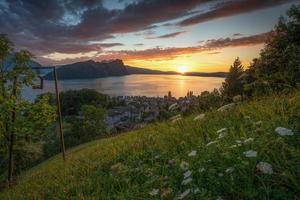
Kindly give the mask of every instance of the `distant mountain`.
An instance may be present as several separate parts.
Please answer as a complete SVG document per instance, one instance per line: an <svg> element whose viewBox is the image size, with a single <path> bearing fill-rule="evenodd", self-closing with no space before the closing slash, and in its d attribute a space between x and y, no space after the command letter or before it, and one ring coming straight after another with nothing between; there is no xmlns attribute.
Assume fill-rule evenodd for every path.
<svg viewBox="0 0 300 200"><path fill-rule="evenodd" d="M178 72L170 71L166 71L154 70L142 68L134 67L130 66L126 66L129 73L130 74L179 74Z"/></svg>
<svg viewBox="0 0 300 200"><path fill-rule="evenodd" d="M228 72L213 72L209 73L205 72L187 72L182 75L189 76L194 76L209 77L226 77L228 74Z"/></svg>
<svg viewBox="0 0 300 200"><path fill-rule="evenodd" d="M60 80L71 79L88 79L105 77L112 76L120 76L129 75L129 73L126 66L124 65L122 60L117 59L117 60L110 61L96 62L92 60L70 64L65 65L58 67L57 71L58 77ZM53 79L52 73L50 73L43 77L46 79Z"/></svg>
<svg viewBox="0 0 300 200"><path fill-rule="evenodd" d="M86 79L99 78L113 76L121 76L133 74L152 74L181 75L180 73L173 71L164 71L141 68L124 65L123 61L119 59L115 59L117 60L97 62L91 60L64 65L60 66L57 70L59 80L74 79ZM191 76L217 77L226 77L228 73L224 72L207 73L201 72L189 72L182 75ZM49 80L53 79L52 72L45 75L44 78Z"/></svg>
<svg viewBox="0 0 300 200"><path fill-rule="evenodd" d="M9 69L8 70L14 67L14 65L13 61L15 57L15 54L11 54L5 58L4 61L4 65L5 69ZM34 61L30 60L28 63L29 66L34 67L43 67L40 64Z"/></svg>

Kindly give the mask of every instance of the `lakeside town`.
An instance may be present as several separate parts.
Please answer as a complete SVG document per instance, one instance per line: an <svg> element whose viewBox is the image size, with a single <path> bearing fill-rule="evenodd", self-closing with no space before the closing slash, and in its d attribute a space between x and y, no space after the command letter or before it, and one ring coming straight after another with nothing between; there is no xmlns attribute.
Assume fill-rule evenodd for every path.
<svg viewBox="0 0 300 200"><path fill-rule="evenodd" d="M122 130L127 130L139 128L143 127L147 123L153 122L159 120L166 119L170 118L176 114L184 113L190 110L195 103L197 98L192 91L188 91L185 97L176 98L172 96L171 92L168 92L168 95L161 97L132 96L118 96L116 101L123 102L123 106L119 106L108 110L107 115L106 122L109 129Z"/></svg>

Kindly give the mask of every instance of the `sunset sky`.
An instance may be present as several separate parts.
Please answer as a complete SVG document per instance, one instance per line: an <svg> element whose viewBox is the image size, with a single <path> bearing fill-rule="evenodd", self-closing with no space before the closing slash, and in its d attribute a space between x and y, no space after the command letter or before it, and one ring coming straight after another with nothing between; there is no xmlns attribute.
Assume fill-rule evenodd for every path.
<svg viewBox="0 0 300 200"><path fill-rule="evenodd" d="M38 0L0 0L0 33L5 33L15 44L15 50L28 49L36 56L35 60L44 65L57 65L92 59L98 61L118 58L123 60L125 64L140 67L170 71L199 71L203 72L222 71L227 71L230 65L238 55L246 67L254 57L257 57L269 32L275 25L279 16L284 14L292 4L299 4L299 0L92 0L88 1Z"/></svg>

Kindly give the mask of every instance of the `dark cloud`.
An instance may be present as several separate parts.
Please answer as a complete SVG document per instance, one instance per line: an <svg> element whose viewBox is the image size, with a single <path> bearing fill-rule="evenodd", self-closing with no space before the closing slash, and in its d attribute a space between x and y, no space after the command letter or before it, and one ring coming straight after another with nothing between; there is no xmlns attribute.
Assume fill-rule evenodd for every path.
<svg viewBox="0 0 300 200"><path fill-rule="evenodd" d="M177 36L186 32L187 31L180 31L172 33L159 36L155 37L148 37L145 39L162 39L169 38L173 38Z"/></svg>
<svg viewBox="0 0 300 200"><path fill-rule="evenodd" d="M202 45L187 47L178 48L174 47L170 48L158 48L160 47L148 49L137 51L139 50L131 50L113 51L109 51L108 54L101 56L102 59L113 59L117 58L128 59L153 60L168 59L172 59L179 56L204 52L208 52L212 54L219 53L215 50L217 50L229 47L236 47L251 46L265 43L271 32L266 32L268 33L263 33L255 35L239 38L221 38L207 41Z"/></svg>
<svg viewBox="0 0 300 200"><path fill-rule="evenodd" d="M240 33L236 33L231 36L236 37L240 37L244 35L245 34Z"/></svg>
<svg viewBox="0 0 300 200"><path fill-rule="evenodd" d="M192 14L197 16L183 21L180 25L188 25L205 21L221 17L229 16L281 4L287 2L291 2L288 0L237 0L219 4L211 11L200 14L193 10L197 7L212 2L220 2L220 0L142 0L130 1L125 5L124 9L108 9L103 6L102 0L75 0L71 1L55 0L0 0L0 33L6 33L15 44L17 49L24 48L28 49L38 56L55 52L66 53L77 53L95 51L102 52L102 48L106 48L114 46L120 46L120 44L90 44L89 41L103 41L117 34L132 32L143 32L141 33L153 32L154 28L158 27L157 23L168 23L169 20L179 19L181 17L187 17ZM183 32L177 32L160 36L157 38L167 38L176 36Z"/></svg>
<svg viewBox="0 0 300 200"><path fill-rule="evenodd" d="M124 44L122 43L100 43L100 46L104 48L108 48L118 46L124 46Z"/></svg>
<svg viewBox="0 0 300 200"><path fill-rule="evenodd" d="M263 33L255 35L245 37L237 38L223 38L210 40L206 42L205 47L210 49L211 47L212 49L219 48L232 47L241 46L248 46L260 44L265 42L271 33L272 32L266 32L268 33Z"/></svg>
<svg viewBox="0 0 300 200"><path fill-rule="evenodd" d="M92 0L88 1L80 0L69 1L53 0L45 0L41 1L31 0L8 0L0 4L0 32L8 34L15 43L17 47L26 47L34 53L46 53L59 52L65 48L60 46L67 46L68 52L82 52L83 49L78 48L78 43L85 43L91 40L104 40L112 37L113 34L132 32L151 29L156 27L155 23L157 23L183 16L188 13L190 9L199 4L209 0L186 0L184 3L180 0L144 0L134 1L129 4L122 10L109 10L103 7L103 0ZM95 46L82 46L86 48Z"/></svg>
<svg viewBox="0 0 300 200"><path fill-rule="evenodd" d="M262 44L266 41L271 32L270 32L239 38L222 38L211 40L205 41L202 45L186 47L176 48L178 47L162 48L159 47L142 50L131 50L111 51L107 51L103 54L99 54L92 59L99 61L104 60L116 59L131 60L166 60L170 60L183 55L188 55L198 53L207 52L207 54L217 54L222 53L218 50L229 47L236 47L251 46L255 45ZM64 59L60 61L53 61L52 63L59 64L65 64L73 62L77 62L81 60L86 60L91 59L91 57L84 56L72 59ZM36 61L48 64L49 63L51 64L51 60L47 58L41 58Z"/></svg>
<svg viewBox="0 0 300 200"><path fill-rule="evenodd" d="M184 26L192 25L220 18L227 17L250 12L257 10L275 6L283 4L292 2L298 0L234 0L230 1L225 1L222 3L217 4L215 8L210 11L202 13L184 20L179 23L179 25Z"/></svg>

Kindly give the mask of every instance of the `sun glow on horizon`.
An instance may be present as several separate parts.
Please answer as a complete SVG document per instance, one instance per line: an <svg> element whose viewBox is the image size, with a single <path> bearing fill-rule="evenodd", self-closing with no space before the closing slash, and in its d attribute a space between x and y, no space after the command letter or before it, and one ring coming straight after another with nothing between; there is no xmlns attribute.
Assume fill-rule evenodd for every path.
<svg viewBox="0 0 300 200"><path fill-rule="evenodd" d="M186 72L187 72L188 68L187 66L178 66L177 69L177 71L183 74Z"/></svg>

